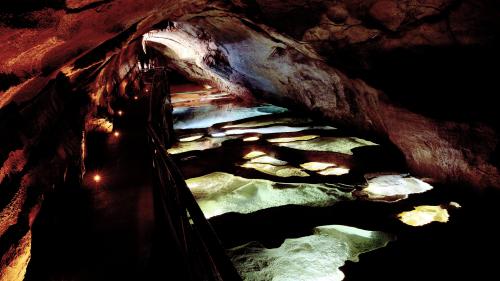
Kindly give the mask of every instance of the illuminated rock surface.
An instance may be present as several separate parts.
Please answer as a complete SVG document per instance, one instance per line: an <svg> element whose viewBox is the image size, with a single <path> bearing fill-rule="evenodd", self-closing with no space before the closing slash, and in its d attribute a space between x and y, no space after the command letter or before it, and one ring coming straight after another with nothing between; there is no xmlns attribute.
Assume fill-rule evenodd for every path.
<svg viewBox="0 0 500 281"><path fill-rule="evenodd" d="M362 190L369 196L369 198L377 200L378 199L383 200L384 198L388 199L392 198L401 199L407 198L408 195L418 193L422 193L430 190L434 187L414 177L399 175L380 175L382 176L377 176L368 180L368 187Z"/></svg>
<svg viewBox="0 0 500 281"><path fill-rule="evenodd" d="M283 143L279 143L278 145L281 146L300 150L313 151L334 152L352 155L351 149L358 147L376 145L375 143L365 140L353 137L346 138L336 137L321 137L306 141L299 141Z"/></svg>
<svg viewBox="0 0 500 281"><path fill-rule="evenodd" d="M339 225L315 227L313 235L298 238L286 239L280 247L268 249L255 242L228 250L237 269L245 281L268 281L272 280L287 281L297 280L306 281L315 281L319 280L330 281L339 281L344 279L344 274L338 269L348 260L357 262L360 254L386 246L392 239L389 235L382 232L370 231Z"/></svg>
<svg viewBox="0 0 500 281"><path fill-rule="evenodd" d="M298 132L306 130L311 130L315 129L324 130L332 130L336 128L328 126L303 126L299 127L285 126L269 126L271 127L253 128L231 129L225 131L225 134L230 135L236 135L250 133L270 134L273 133L285 133Z"/></svg>
<svg viewBox="0 0 500 281"><path fill-rule="evenodd" d="M422 206L415 207L413 211L408 211L398 214L398 218L404 223L408 225L415 226L422 226L428 224L432 222L439 222L444 223L448 222L450 216L449 215L448 210L440 206L433 206L426 205Z"/></svg>
<svg viewBox="0 0 500 281"><path fill-rule="evenodd" d="M185 181L192 192L205 215L208 218L230 212L249 213L268 208L292 204L298 205L322 207L329 206L339 201L352 199L350 193L336 189L334 185L298 183L275 183L271 181L259 179L248 179L221 172L216 172L200 177L192 178Z"/></svg>
<svg viewBox="0 0 500 281"><path fill-rule="evenodd" d="M244 138L243 141L247 142L256 141L260 139L259 137L247 137L249 138Z"/></svg>
<svg viewBox="0 0 500 281"><path fill-rule="evenodd" d="M31 256L32 234L30 230L18 243L20 244L14 245L10 248L2 259L0 264L3 266L0 269L0 280L11 281L23 281Z"/></svg>
<svg viewBox="0 0 500 281"><path fill-rule="evenodd" d="M301 169L291 166L287 165L277 166L269 164L255 163L247 162L240 167L254 169L260 172L275 176L282 177L290 177L294 176L301 177L307 177L310 175Z"/></svg>
<svg viewBox="0 0 500 281"><path fill-rule="evenodd" d="M250 163L263 164L270 164L276 166L280 166L288 164L286 163L288 162L277 159L273 157L267 156L259 156L261 157L257 157L250 160Z"/></svg>
<svg viewBox="0 0 500 281"><path fill-rule="evenodd" d="M244 159L250 159L261 156L267 154L261 151L252 151L250 152L244 156Z"/></svg>
<svg viewBox="0 0 500 281"><path fill-rule="evenodd" d="M317 135L302 135L304 136L286 137L276 138L268 139L268 141L272 143L276 143L300 141L306 141L314 139L320 137Z"/></svg>
<svg viewBox="0 0 500 281"><path fill-rule="evenodd" d="M336 164L332 163L314 162L309 162L299 165L303 168L310 171L319 171L323 170L327 168L336 166Z"/></svg>
<svg viewBox="0 0 500 281"><path fill-rule="evenodd" d="M202 130L204 134L213 136L185 143L176 143L171 150L199 150L204 140L212 140L207 147L218 147L217 151L206 151L206 159L193 160L189 165L200 176L189 178L186 182L206 217L216 221L221 220L230 225L232 216L266 217L275 212L307 206L330 212L330 208L352 204L363 204L358 195L373 200L392 201L406 198L407 193L424 192L433 188L414 178L397 175L373 174L378 176L370 178L368 187L362 192L356 190L365 180L360 172L349 174L351 165L355 165L352 148L367 146L366 151L381 149L379 145L356 137L343 135L341 131L332 127L316 126L314 121L305 124L302 119L282 114L274 120L272 115L254 116L248 122L244 119L214 124ZM345 226L334 225L316 228L314 235L286 240L279 248L267 249L256 241L228 250L234 263L244 280L312 280L343 280L344 274L338 269L348 260L357 261L358 254L385 246L391 240L390 236L380 232L372 232ZM222 170L205 169L206 164L211 162L210 157L216 157ZM223 142L229 138L253 141L237 142L227 145ZM233 155L236 151L246 162L240 162L238 158L226 157L226 153ZM308 217L303 217L294 222L301 226ZM314 133L297 133L315 128ZM391 161L390 157L375 161ZM212 173L203 174L198 169ZM196 113L191 118L196 122ZM336 205L340 201L350 201ZM272 182L269 176L276 177ZM206 117L204 112L200 118ZM287 225L290 230L295 228Z"/></svg>
<svg viewBox="0 0 500 281"><path fill-rule="evenodd" d="M324 170L318 172L318 174L326 176L335 175L339 176L341 175L348 174L350 170L348 168L340 167L331 167L333 168L328 168Z"/></svg>
<svg viewBox="0 0 500 281"><path fill-rule="evenodd" d="M206 137L197 140L180 142L177 143L167 150L169 154L178 154L191 151L199 151L216 148L221 146L224 141L229 138L219 138Z"/></svg>
<svg viewBox="0 0 500 281"><path fill-rule="evenodd" d="M312 121L311 119L307 118L299 118L281 117L277 117L267 120L259 120L243 122L236 122L235 124L227 125L223 126L224 129L239 128L248 128L261 127L281 124L281 125L285 124L289 125L292 124L296 125L311 123Z"/></svg>
<svg viewBox="0 0 500 281"><path fill-rule="evenodd" d="M202 135L195 135L193 136L180 138L179 141L182 142L188 142L197 140L202 138L204 136Z"/></svg>

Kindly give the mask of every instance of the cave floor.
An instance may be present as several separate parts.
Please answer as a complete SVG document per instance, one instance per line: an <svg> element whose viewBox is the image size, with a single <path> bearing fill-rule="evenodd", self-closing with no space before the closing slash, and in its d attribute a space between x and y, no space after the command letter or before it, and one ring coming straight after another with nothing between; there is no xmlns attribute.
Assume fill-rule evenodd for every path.
<svg viewBox="0 0 500 281"><path fill-rule="evenodd" d="M376 144L294 112L271 105L237 101L202 91L196 94L174 93L172 97L174 105L174 126L179 141L168 151L174 156L202 210L211 223L244 280L415 280L460 279L468 274L477 278L488 275L494 267L490 266L490 261L481 257L488 246L498 232L490 225L491 213L498 209L492 202L500 195L494 191L472 191L464 187L437 185L428 190L429 185L408 175L403 157L389 144ZM398 214L429 205L446 214L426 213L409 216L411 224L429 223L422 226L407 225L398 219ZM342 225L356 228L347 232L335 232L332 240L317 242L314 237L326 237L315 228L326 225ZM352 248L333 254L325 250L335 243L344 243ZM339 264L342 274L330 269L336 265L336 256L344 256L346 251L352 254ZM360 229L374 231L361 240L360 235L351 235ZM386 193L376 195L366 190L385 189ZM361 247L365 247L358 261L354 253ZM426 188L412 191L410 182ZM386 237L388 244L380 245L379 237ZM399 194L388 194L397 189Z"/></svg>

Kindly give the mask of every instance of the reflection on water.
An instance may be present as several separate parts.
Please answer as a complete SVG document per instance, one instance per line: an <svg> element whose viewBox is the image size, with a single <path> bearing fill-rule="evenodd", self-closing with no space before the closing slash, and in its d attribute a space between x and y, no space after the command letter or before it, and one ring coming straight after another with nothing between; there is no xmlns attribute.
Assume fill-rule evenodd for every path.
<svg viewBox="0 0 500 281"><path fill-rule="evenodd" d="M256 242L249 243L229 250L227 250L243 279L248 281L277 280L290 281L294 280L307 281L315 281L319 280L330 281L344 280L344 273L338 269L348 260L357 262L360 254L384 247L394 238L383 232L365 230L347 226L337 225L315 227L313 235L291 239L286 239L280 247L268 249Z"/></svg>
<svg viewBox="0 0 500 281"><path fill-rule="evenodd" d="M271 105L264 105L253 107L243 107L233 104L227 104L223 105L208 105L197 107L176 107L173 109L174 125L174 129L183 129L208 128L214 125L214 124L239 120L251 117L267 115L286 112L287 110L283 108Z"/></svg>

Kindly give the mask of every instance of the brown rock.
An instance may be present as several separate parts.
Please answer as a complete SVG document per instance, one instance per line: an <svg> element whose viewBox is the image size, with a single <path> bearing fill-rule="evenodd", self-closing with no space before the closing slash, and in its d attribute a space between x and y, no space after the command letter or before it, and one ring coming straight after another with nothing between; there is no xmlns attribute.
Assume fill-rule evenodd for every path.
<svg viewBox="0 0 500 281"><path fill-rule="evenodd" d="M406 17L403 11L401 11L398 5L395 1L382 0L374 3L371 7L369 11L370 16L375 20L380 23L388 29L393 31L397 30Z"/></svg>
<svg viewBox="0 0 500 281"><path fill-rule="evenodd" d="M410 0L407 8L411 14L413 18L419 20L428 17L437 15L443 12L449 6L455 1L452 0Z"/></svg>
<svg viewBox="0 0 500 281"><path fill-rule="evenodd" d="M327 11L326 15L332 22L339 23L345 22L345 20L349 17L349 13L346 8L344 4L338 4L340 5L335 5L330 7Z"/></svg>
<svg viewBox="0 0 500 281"><path fill-rule="evenodd" d="M95 3L103 2L106 0L66 0L66 7L70 9L79 9Z"/></svg>

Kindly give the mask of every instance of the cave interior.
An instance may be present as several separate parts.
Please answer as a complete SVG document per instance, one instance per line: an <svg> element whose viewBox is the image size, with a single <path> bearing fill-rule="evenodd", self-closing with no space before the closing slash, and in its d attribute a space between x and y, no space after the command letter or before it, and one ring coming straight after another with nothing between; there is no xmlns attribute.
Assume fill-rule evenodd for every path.
<svg viewBox="0 0 500 281"><path fill-rule="evenodd" d="M500 208L500 142L496 68L500 63L500 2L493 0L104 0L21 0L0 4L0 262L0 281L127 280L303 280L493 280L497 273L495 254L500 250L496 223Z"/></svg>

